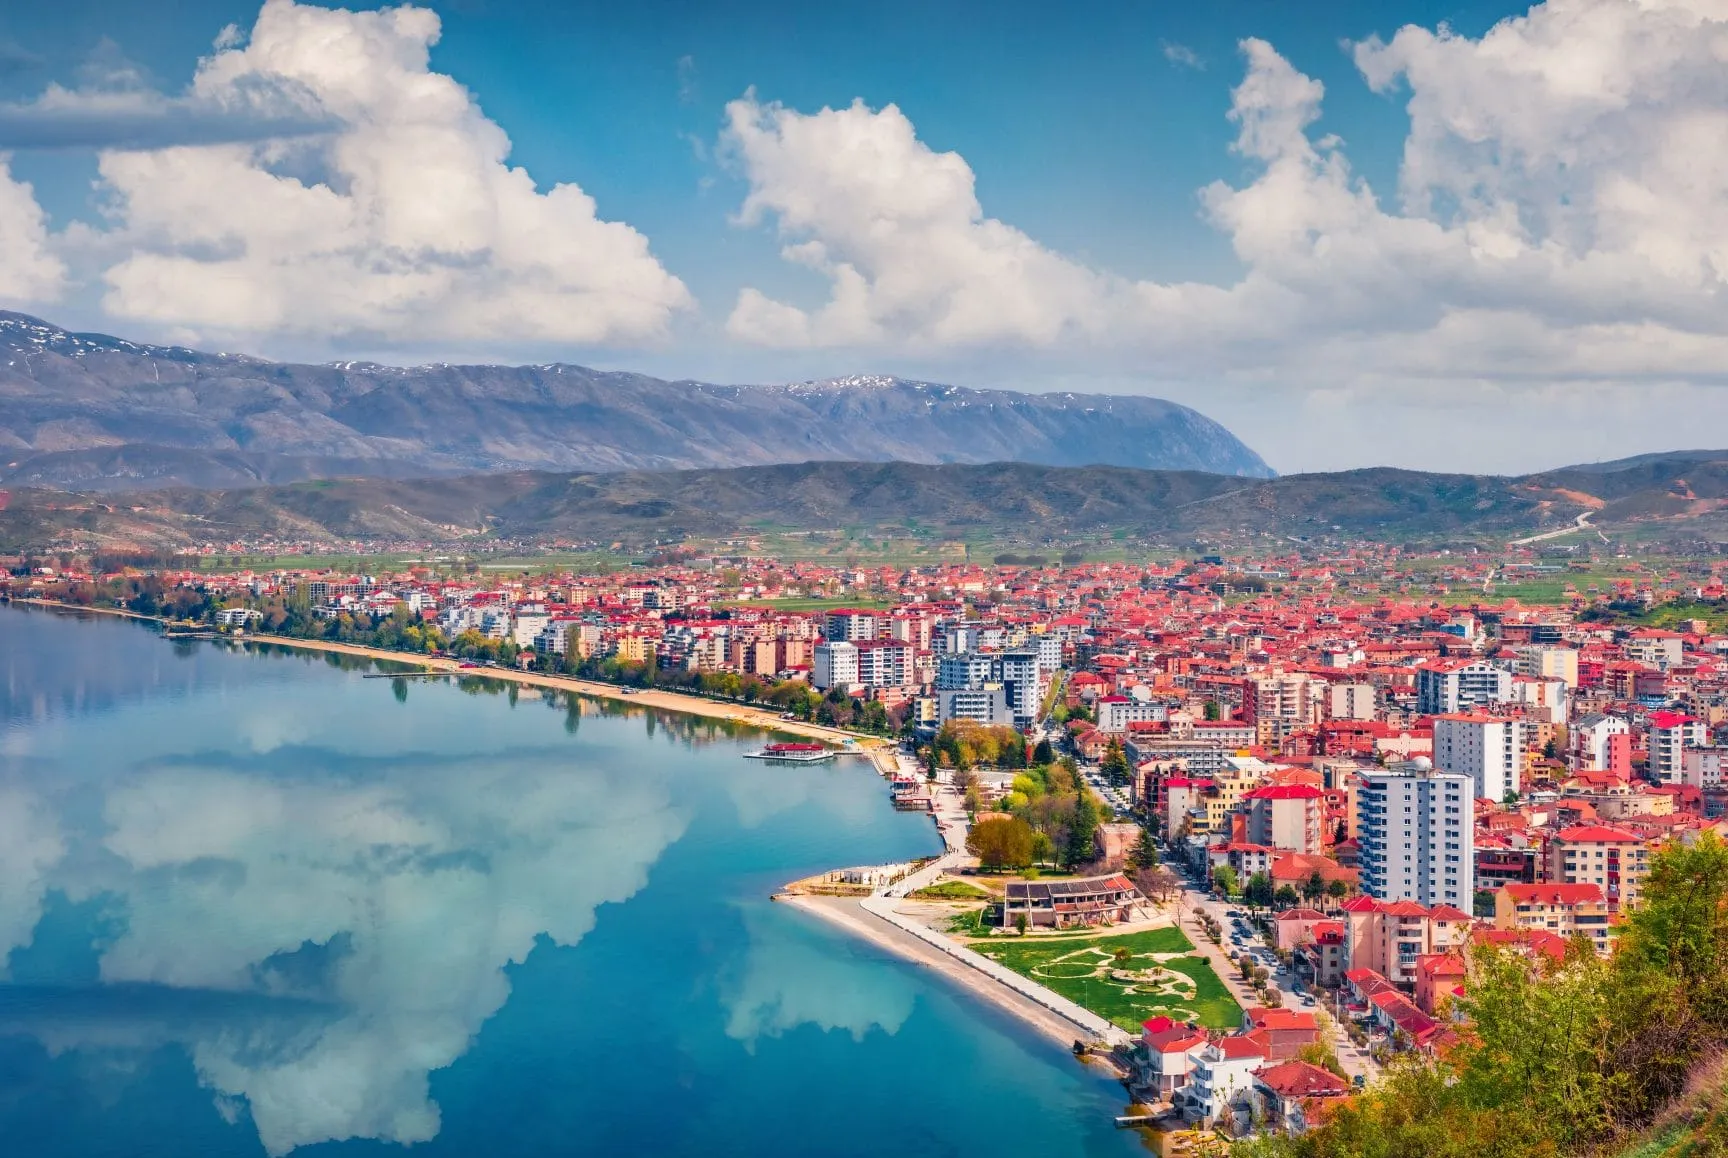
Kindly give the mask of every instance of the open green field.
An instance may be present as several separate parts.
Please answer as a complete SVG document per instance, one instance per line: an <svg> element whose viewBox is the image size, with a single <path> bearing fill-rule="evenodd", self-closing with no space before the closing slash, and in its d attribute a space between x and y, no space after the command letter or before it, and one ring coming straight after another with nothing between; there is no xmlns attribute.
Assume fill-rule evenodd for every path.
<svg viewBox="0 0 1728 1158"><path fill-rule="evenodd" d="M201 557L197 563L200 570L212 573L229 573L241 571L322 570L356 574L400 571L420 565L451 576L464 575L471 566L479 573L493 575L526 572L533 574L570 572L581 573L608 573L629 567L628 557L605 551L577 552L551 552L541 555L512 555L462 554L453 550L449 552L304 555L226 555Z"/></svg>
<svg viewBox="0 0 1728 1158"><path fill-rule="evenodd" d="M743 600L718 602L714 605L719 608L755 608L794 612L806 612L842 609L880 610L895 606L891 601L866 597L848 597L844 598L798 598Z"/></svg>
<svg viewBox="0 0 1728 1158"><path fill-rule="evenodd" d="M1241 1009L1207 961L1192 953L1193 945L1179 929L1169 927L1115 936L1070 937L974 943L971 947L998 962L1136 1034L1145 1020L1160 1015L1195 1021L1208 1028L1227 1029L1240 1025ZM1132 955L1119 965L1114 954L1124 948Z"/></svg>

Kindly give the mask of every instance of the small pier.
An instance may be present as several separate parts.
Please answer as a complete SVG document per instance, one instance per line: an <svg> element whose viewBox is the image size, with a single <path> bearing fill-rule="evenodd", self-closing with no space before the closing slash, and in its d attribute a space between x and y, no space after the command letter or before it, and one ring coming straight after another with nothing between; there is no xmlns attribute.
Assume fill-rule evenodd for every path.
<svg viewBox="0 0 1728 1158"><path fill-rule="evenodd" d="M813 764L824 763L834 760L840 753L836 750L817 743L790 743L772 743L759 750L745 753L745 758L785 764Z"/></svg>

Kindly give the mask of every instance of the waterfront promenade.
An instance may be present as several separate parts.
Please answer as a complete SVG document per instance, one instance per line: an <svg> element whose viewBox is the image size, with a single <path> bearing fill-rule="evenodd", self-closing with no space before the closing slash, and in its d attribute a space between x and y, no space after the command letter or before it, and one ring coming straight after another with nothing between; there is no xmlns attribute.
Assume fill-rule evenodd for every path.
<svg viewBox="0 0 1728 1158"><path fill-rule="evenodd" d="M415 666L425 671L469 676L574 692L588 697L702 717L726 720L759 728L841 744L851 743L853 751L870 758L882 774L891 774L897 766L892 741L794 719L784 719L774 711L742 703L716 700L667 689L633 689L571 677L500 667L463 668L459 660L323 640L309 640L265 633L217 637L239 643L258 644L340 654ZM165 624L161 618L113 608L88 607L35 598L15 598L17 604L80 613L100 614Z"/></svg>
<svg viewBox="0 0 1728 1158"><path fill-rule="evenodd" d="M961 942L934 930L914 915L900 911L903 899L934 883L969 859L965 846L968 827L961 797L945 784L936 793L935 815L946 846L943 855L911 874L860 899L783 895L778 899L829 920L917 964L930 967L974 995L998 1005L1056 1041L1071 1046L1075 1041L1112 1046L1130 1041L1128 1034L1103 1018L1026 977L995 962Z"/></svg>

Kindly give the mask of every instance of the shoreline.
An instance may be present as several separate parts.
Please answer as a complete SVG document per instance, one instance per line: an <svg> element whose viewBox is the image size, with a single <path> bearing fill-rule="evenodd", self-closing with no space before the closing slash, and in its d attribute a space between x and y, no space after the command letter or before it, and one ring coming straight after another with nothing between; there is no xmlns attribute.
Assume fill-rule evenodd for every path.
<svg viewBox="0 0 1728 1158"><path fill-rule="evenodd" d="M1010 989L954 957L941 952L863 908L861 897L839 897L778 893L773 899L815 917L913 966L936 973L968 997L998 1009L1067 1052L1088 1034L1069 1020Z"/></svg>
<svg viewBox="0 0 1728 1158"><path fill-rule="evenodd" d="M659 689L623 690L613 685L571 677L500 667L460 668L461 661L326 640L308 640L263 633L248 633L215 637L242 644L255 643L352 656L419 666L422 670L514 682L522 685L560 690L596 698L740 724L840 744L850 743L849 750L869 759L878 771L889 776L896 769L895 746L886 738L858 735L844 730L802 721L782 719L777 713L738 703L713 700L680 692ZM117 608L91 607L34 598L15 597L13 601L21 605L83 613L94 613L162 624L167 620Z"/></svg>

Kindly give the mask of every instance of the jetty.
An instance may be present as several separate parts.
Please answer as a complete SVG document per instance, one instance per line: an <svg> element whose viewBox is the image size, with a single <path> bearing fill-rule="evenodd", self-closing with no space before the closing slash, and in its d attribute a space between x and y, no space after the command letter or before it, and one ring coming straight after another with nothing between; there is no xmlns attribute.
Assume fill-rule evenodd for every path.
<svg viewBox="0 0 1728 1158"><path fill-rule="evenodd" d="M824 763L834 759L841 753L837 750L818 743L802 742L779 742L769 744L758 750L744 753L745 758L775 763L796 764L809 764Z"/></svg>

